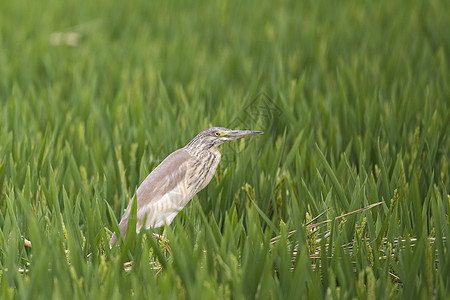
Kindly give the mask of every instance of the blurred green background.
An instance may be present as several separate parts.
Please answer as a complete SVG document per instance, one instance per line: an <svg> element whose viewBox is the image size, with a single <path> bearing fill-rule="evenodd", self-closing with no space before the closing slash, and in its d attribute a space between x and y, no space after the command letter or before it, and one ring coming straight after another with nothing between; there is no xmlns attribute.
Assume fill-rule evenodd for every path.
<svg viewBox="0 0 450 300"><path fill-rule="evenodd" d="M444 298L449 296L449 189L450 1L245 1L23 1L1 1L0 6L0 287L2 298L152 298L346 298ZM107 245L113 227L141 180L171 152L183 146L200 131L213 125L265 131L265 135L223 146L224 159L210 185L193 200L166 229L169 246L159 243L143 232L136 240L110 250ZM304 228L308 221L324 212L315 222L333 220L314 231ZM383 201L376 207L334 221L335 217ZM123 271L123 262L133 261L132 271ZM33 247L25 247L23 237L32 241Z"/></svg>

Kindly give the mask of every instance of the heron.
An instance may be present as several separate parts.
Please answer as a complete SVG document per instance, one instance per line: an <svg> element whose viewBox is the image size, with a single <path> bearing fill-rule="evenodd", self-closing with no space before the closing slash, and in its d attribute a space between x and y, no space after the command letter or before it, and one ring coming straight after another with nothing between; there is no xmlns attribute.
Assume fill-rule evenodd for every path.
<svg viewBox="0 0 450 300"><path fill-rule="evenodd" d="M137 218L136 227L137 233L144 225L146 229L153 228L158 228L171 223L175 217L197 193L206 187L214 175L221 158L221 154L217 147L223 143L245 137L262 134L262 131L236 130L220 127L212 127L202 131L197 135L184 147L175 151L165 158L144 180L138 188L135 195L137 208L136 214ZM125 236L134 196L130 201L123 215L119 224L120 233L114 232L109 244L111 248L117 242L117 233Z"/></svg>

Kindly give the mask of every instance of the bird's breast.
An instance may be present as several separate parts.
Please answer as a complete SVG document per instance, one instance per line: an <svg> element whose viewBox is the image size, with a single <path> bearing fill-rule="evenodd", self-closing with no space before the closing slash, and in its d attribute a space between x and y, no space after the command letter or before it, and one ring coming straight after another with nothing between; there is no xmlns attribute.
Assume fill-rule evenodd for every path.
<svg viewBox="0 0 450 300"><path fill-rule="evenodd" d="M213 149L208 151L201 157L196 157L193 167L191 168L192 172L191 177L191 181L190 179L193 194L197 193L208 185L214 175L218 165L221 159L221 154L217 149Z"/></svg>

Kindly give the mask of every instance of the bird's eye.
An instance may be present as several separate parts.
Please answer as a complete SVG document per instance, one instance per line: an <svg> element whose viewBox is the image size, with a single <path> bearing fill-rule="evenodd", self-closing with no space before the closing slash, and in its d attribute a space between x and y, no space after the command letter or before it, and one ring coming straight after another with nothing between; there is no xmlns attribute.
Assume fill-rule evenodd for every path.
<svg viewBox="0 0 450 300"><path fill-rule="evenodd" d="M220 136L220 132L215 132L215 136Z"/></svg>

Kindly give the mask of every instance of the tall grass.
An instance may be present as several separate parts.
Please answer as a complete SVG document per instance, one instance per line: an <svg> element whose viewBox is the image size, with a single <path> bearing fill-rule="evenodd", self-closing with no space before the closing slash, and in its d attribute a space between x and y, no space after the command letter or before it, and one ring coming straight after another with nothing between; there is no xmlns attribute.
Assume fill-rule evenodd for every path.
<svg viewBox="0 0 450 300"><path fill-rule="evenodd" d="M68 1L29 1L0 1L0 298L30 298L182 298L199 299L230 298L294 299L341 298L377 299L396 298L445 298L450 296L449 221L449 107L450 5L448 1L334 1L230 2ZM265 131L265 135L223 146L224 159L211 183L165 229L165 241L156 241L148 230L110 250L107 243L122 213L140 182L168 154L187 143L197 132L212 125Z"/></svg>

